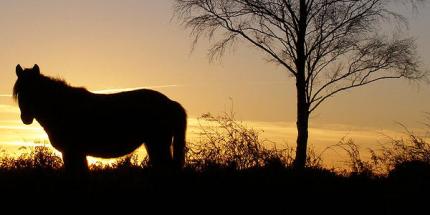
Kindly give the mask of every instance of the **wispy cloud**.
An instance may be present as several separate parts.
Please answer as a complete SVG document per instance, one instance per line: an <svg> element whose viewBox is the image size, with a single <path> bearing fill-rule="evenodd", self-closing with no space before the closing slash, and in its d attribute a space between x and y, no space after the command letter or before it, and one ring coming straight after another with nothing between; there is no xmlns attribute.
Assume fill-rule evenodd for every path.
<svg viewBox="0 0 430 215"><path fill-rule="evenodd" d="M17 130L34 131L43 131L43 128L39 127L35 127L23 126L6 126L0 125L0 131L1 129L10 130Z"/></svg>
<svg viewBox="0 0 430 215"><path fill-rule="evenodd" d="M0 104L0 113L18 113L20 112L18 108L18 107L10 105Z"/></svg>

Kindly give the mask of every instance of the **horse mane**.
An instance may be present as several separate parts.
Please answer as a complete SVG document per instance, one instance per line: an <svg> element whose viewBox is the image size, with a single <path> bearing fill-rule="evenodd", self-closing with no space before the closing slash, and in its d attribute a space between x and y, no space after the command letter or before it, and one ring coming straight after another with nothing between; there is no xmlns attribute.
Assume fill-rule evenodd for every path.
<svg viewBox="0 0 430 215"><path fill-rule="evenodd" d="M68 84L64 79L60 78L51 77L41 74L37 76L37 82L43 86L48 86L51 88L58 90L66 91L71 90L77 90L83 92L89 92L86 88L80 87L74 87ZM15 101L17 101L18 97L18 95L22 89L22 84L18 81L14 84L12 96Z"/></svg>

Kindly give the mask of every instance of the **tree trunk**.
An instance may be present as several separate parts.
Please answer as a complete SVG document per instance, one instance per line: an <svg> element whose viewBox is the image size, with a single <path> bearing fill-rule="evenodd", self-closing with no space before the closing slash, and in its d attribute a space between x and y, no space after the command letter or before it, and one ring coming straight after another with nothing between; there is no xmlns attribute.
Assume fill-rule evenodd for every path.
<svg viewBox="0 0 430 215"><path fill-rule="evenodd" d="M306 164L307 152L308 130L309 113L308 109L308 105L306 101L306 97L304 95L304 91L298 88L301 86L297 86L297 92L298 96L297 101L297 121L296 123L297 127L298 137L297 135L296 155L294 163L294 168L299 169L304 169L304 168Z"/></svg>
<svg viewBox="0 0 430 215"><path fill-rule="evenodd" d="M306 72L306 60L305 47L306 39L307 17L306 0L300 0L300 15L299 26L297 34L297 58L295 63L297 71L296 79L297 101L297 128L298 134L297 138L296 155L294 163L294 167L297 169L304 169L306 164L307 152L308 129L309 113L309 107L307 99Z"/></svg>

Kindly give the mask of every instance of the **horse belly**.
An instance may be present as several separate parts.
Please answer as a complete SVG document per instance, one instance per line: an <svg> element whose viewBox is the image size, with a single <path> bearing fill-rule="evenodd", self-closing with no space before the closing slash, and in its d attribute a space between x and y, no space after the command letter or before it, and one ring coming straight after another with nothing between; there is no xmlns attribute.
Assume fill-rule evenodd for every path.
<svg viewBox="0 0 430 215"><path fill-rule="evenodd" d="M93 135L87 138L79 144L84 148L88 155L98 157L109 158L123 156L131 153L144 143L144 139L136 134L128 133L130 134L125 134L119 130L114 131L110 129L108 129L102 132L97 132L97 135Z"/></svg>
<svg viewBox="0 0 430 215"><path fill-rule="evenodd" d="M163 110L154 111L153 109L131 107L118 105L114 108L106 109L102 108L98 111L85 114L76 119L86 119L82 121L77 120L72 122L70 128L75 128L67 131L69 139L73 139L72 144L83 151L88 155L97 157L110 158L122 156L131 153L143 144L148 138L152 138L158 136L166 136L171 135L171 129Z"/></svg>

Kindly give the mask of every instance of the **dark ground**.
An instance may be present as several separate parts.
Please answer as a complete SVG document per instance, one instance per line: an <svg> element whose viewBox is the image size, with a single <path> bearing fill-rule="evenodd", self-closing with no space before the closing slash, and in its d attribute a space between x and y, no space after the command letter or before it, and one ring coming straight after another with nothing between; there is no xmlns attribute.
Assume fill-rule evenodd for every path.
<svg viewBox="0 0 430 215"><path fill-rule="evenodd" d="M203 214L211 213L224 214L237 213L241 214L250 212L268 214L341 214L416 214L423 209L419 214L429 214L430 172L428 166L422 171L418 171L415 167L413 175L409 170L399 170L388 177L380 177L361 175L342 176L331 171L320 169L307 169L302 172L283 167L237 170L213 167L202 171L187 168L180 172L157 172L148 168L128 167L91 171L89 178L75 177L66 177L62 170L33 168L4 170L0 170L0 190L4 206L8 206L7 202L19 202L23 205L37 205L37 210L62 205L75 209L85 206L91 208L101 210L119 209L143 211L150 210L162 214L167 211L184 213L189 212Z"/></svg>

